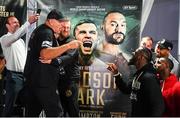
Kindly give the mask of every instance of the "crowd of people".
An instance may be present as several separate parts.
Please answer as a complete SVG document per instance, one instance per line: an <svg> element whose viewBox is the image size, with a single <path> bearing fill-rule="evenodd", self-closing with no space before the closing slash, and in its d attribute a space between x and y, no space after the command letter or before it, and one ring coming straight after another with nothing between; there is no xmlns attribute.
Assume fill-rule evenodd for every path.
<svg viewBox="0 0 180 118"><path fill-rule="evenodd" d="M53 9L48 14L45 23L40 25L33 30L27 45L21 37L27 32L25 32L28 26L38 21L40 14L37 14L30 16L27 22L21 26L18 20L15 16L10 16L7 18L6 25L8 32L0 38L3 54L4 55L0 60L0 67L4 70L4 64L6 69L5 98L5 105L1 116L14 116L15 104L25 108L25 116L32 117L38 117L43 109L47 117L68 117L78 117L79 115L78 95L79 89L79 82L82 75L81 74L79 66L89 66L96 63L106 62L105 67L108 65L106 70L112 73L115 79L115 83L121 93L127 95L126 99L124 103L131 101L131 116L144 116L148 117L153 116L164 116L168 117L173 116L180 116L180 100L179 63L169 52L173 49L173 45L169 40L164 39L156 43L155 49L153 49L153 38L148 36L142 38L140 45L131 56L124 53L119 49L119 45L122 44L125 39L126 31L126 19L124 15L118 11L109 11L104 17L101 28L104 33L104 39L101 44L97 44L98 34L97 26L94 21L87 19L82 19L77 23L72 31L73 31L74 38L70 35L71 29L71 24L70 19L63 15L60 11ZM134 79L128 79L132 77Z"/></svg>
<svg viewBox="0 0 180 118"><path fill-rule="evenodd" d="M132 116L154 116L175 117L180 116L179 111L179 107L180 105L178 100L179 98L180 93L180 89L179 84L180 84L178 76L174 73L172 71L173 67L174 69L174 64L172 60L167 56L163 56L164 52L168 52L168 54L164 54L169 56L169 51L173 49L171 48L173 47L172 43L164 39L156 44L155 52L152 52L152 47L153 41L151 37L143 37L140 44L141 44L139 48L135 51L133 57L129 60L129 65L135 65L135 66L137 70L132 81L127 84L123 80L121 73L119 73L117 65L113 63L110 63L107 69L111 71L114 75L116 79L116 84L120 90L124 92L126 94L130 94L130 98L132 102ZM156 57L154 61L153 60L153 53ZM178 71L176 67L176 72L180 72Z"/></svg>

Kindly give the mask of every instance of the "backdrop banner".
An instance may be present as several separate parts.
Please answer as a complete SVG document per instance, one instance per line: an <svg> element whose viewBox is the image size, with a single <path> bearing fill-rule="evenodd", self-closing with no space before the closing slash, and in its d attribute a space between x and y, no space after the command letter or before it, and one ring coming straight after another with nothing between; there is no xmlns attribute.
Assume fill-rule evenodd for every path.
<svg viewBox="0 0 180 118"><path fill-rule="evenodd" d="M130 116L131 110L131 103L129 97L129 95L121 93L119 89L116 88L115 80L111 72L107 71L107 63L117 63L119 67L120 72L122 72L124 79L128 82L132 74L126 67L127 66L123 63L128 61L132 54L131 53L138 47L140 34L140 24L142 8L142 0L37 0L37 8L27 10L41 9L41 14L40 19L37 24L39 25L45 22L46 17L50 10L54 9L58 9L66 16L70 18L72 31L71 33L73 37L74 26L82 19L88 19L92 20L96 23L98 30L98 38L96 42L95 40L96 46L96 51L94 51L92 55L94 56L93 63L86 65L80 63L81 76L80 80L79 97L78 99L80 108L80 114L79 112L80 117L98 117L102 116L119 117L123 117ZM123 43L119 44L119 55L114 55L110 53L103 51L102 46L105 39L105 32L101 28L105 14L110 11L115 11L113 10L119 11L125 16L126 20L126 29L125 38Z"/></svg>
<svg viewBox="0 0 180 118"><path fill-rule="evenodd" d="M72 26L72 37L74 27L79 21L85 19L89 19L95 22L97 26L98 34L98 39L93 43L96 43L95 50L97 51L93 51L93 57L92 63L87 65L80 63L81 76L80 80L79 93L78 102L79 100L80 114L79 112L80 117L98 117L102 116L117 117L123 117L130 116L131 110L131 105L130 100L128 94L124 94L116 87L115 80L111 72L107 71L107 63L116 63L126 82L128 82L132 74L129 70L124 63L128 61L131 56L131 53L138 47L140 34L140 24L142 8L142 0L33 0L15 0L0 0L0 26L1 24L0 33L0 37L6 32L4 22L5 24L5 18L11 15L15 15L19 19L21 24L25 23L27 13L34 12L38 9L42 10L40 18L38 25L44 23L46 17L50 10L55 9L59 9L65 15L70 18ZM106 32L100 27L103 23L104 16L110 11L115 11L119 11L125 16L126 20L126 29L125 38L123 43L119 44L119 55L114 55L103 50L103 42L105 39Z"/></svg>

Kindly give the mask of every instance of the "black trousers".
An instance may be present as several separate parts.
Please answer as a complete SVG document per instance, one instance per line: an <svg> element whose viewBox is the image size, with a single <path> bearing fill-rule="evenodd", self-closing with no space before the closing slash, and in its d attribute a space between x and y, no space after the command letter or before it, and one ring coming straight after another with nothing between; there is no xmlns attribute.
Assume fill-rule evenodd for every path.
<svg viewBox="0 0 180 118"><path fill-rule="evenodd" d="M24 80L23 73L21 72L16 72L7 70L6 82L5 87L6 92L5 97L5 107L3 111L2 116L15 116L13 115L21 116L21 112L20 114L16 114L15 111L16 111L16 107L13 107L17 105L18 105L20 108L21 104L17 103L20 90L22 89L24 84Z"/></svg>
<svg viewBox="0 0 180 118"><path fill-rule="evenodd" d="M62 105L64 111L64 115L63 115L64 117L68 116L73 117L78 117L79 115L79 111L78 98L78 94L79 86L78 82L73 81L69 82L65 80L65 81L61 79L60 80L58 86L59 94Z"/></svg>
<svg viewBox="0 0 180 118"><path fill-rule="evenodd" d="M26 90L29 93L27 94L26 95L26 102L25 106L26 110L26 114L25 115L29 117L39 117L40 114L42 110L44 110L47 117L55 117L62 116L63 113L59 98L58 93L56 87L41 87L43 88L37 87L33 88L31 87L27 87Z"/></svg>

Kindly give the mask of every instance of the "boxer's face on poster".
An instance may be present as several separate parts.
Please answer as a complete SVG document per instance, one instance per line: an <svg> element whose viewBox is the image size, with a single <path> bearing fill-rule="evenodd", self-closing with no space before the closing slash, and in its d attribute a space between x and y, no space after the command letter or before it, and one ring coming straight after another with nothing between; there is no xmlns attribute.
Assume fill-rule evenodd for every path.
<svg viewBox="0 0 180 118"><path fill-rule="evenodd" d="M75 38L80 41L81 41L83 45L81 45L81 50L84 55L90 55L92 52L95 46L95 42L97 39L97 35L98 35L96 26L92 23L84 23L78 26L77 27L75 31Z"/></svg>
<svg viewBox="0 0 180 118"><path fill-rule="evenodd" d="M110 13L105 19L103 27L105 34L106 41L110 43L115 44L117 45L122 43L123 42L125 38L126 28L126 21L125 17L121 14L117 12L118 13Z"/></svg>

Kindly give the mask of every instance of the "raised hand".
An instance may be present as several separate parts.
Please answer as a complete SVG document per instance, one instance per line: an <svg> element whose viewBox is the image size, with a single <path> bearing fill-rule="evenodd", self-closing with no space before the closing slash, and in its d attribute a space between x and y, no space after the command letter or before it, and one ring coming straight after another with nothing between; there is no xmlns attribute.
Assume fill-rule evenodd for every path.
<svg viewBox="0 0 180 118"><path fill-rule="evenodd" d="M67 44L69 49L76 49L80 47L81 44L82 46L82 42L77 40L73 40Z"/></svg>
<svg viewBox="0 0 180 118"><path fill-rule="evenodd" d="M113 63L108 63L107 65L109 66L106 68L114 74L117 74L118 72L118 70L117 66Z"/></svg>
<svg viewBox="0 0 180 118"><path fill-rule="evenodd" d="M37 22L37 20L38 20L40 15L39 14L35 14L30 16L29 16L28 20L30 24L34 24L32 23Z"/></svg>

